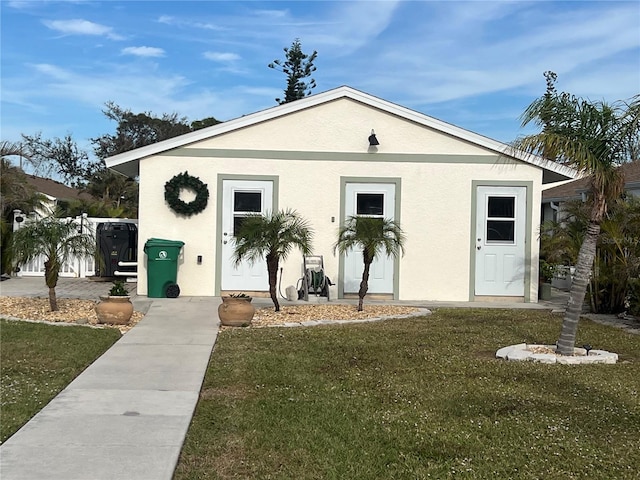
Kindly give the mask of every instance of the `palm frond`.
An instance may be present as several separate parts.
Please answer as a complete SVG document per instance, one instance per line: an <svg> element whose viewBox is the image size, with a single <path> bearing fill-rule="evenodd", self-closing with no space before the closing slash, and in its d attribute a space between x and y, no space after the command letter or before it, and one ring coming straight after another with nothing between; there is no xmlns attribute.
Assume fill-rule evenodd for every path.
<svg viewBox="0 0 640 480"><path fill-rule="evenodd" d="M239 230L234 238L235 245L234 250L234 261L236 265L245 260L252 262L265 257L270 254L284 261L295 248L299 248L304 255L310 254L313 236L313 231L306 220L294 210L289 209L284 211L268 212L264 215L250 215L245 218Z"/></svg>
<svg viewBox="0 0 640 480"><path fill-rule="evenodd" d="M12 250L15 258L23 264L38 257L43 254L47 259L63 264L73 257L89 257L95 254L96 246L95 238L91 234L85 233L78 233L79 225L75 222L68 222L52 217L48 217L34 222L27 222L18 230L13 233L12 242Z"/></svg>
<svg viewBox="0 0 640 480"><path fill-rule="evenodd" d="M345 253L354 248L359 247L370 254L372 258L377 258L382 252L387 255L398 256L404 253L405 235L398 223L392 220L372 217L358 216L350 216L340 228L338 234L338 239L334 245L334 251Z"/></svg>

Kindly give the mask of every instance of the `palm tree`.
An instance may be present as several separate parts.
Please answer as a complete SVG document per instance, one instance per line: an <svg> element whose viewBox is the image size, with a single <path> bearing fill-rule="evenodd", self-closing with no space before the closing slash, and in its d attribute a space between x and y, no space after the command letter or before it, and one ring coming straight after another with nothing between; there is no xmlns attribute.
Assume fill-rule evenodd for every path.
<svg viewBox="0 0 640 480"><path fill-rule="evenodd" d="M253 262L261 258L266 258L269 281L269 287L270 295L275 307L276 312L280 311L276 288L277 280L277 274L280 260L285 260L294 247L298 247L304 255L310 254L313 233L307 222L294 209L285 211L269 212L264 215L252 215L245 218L234 239L235 243L234 257L236 266L244 259Z"/></svg>
<svg viewBox="0 0 640 480"><path fill-rule="evenodd" d="M602 222L606 215L609 202L620 197L624 183L619 167L622 163L638 160L640 149L640 96L633 97L630 101L611 104L603 102L593 102L565 93L557 93L548 89L547 94L536 100L526 109L521 118L523 127L531 123L543 128L540 133L523 137L514 141L514 147L532 154L541 155L571 167L591 177L590 190L590 214L585 236L579 251L574 278L558 344L558 353L572 356L575 344L578 324L596 252L596 246Z"/></svg>
<svg viewBox="0 0 640 480"><path fill-rule="evenodd" d="M359 216L350 216L339 230L338 239L334 246L334 254L337 249L342 255L354 247L361 247L363 251L364 268L359 290L358 312L363 310L363 301L368 289L368 282L370 267L373 261L382 253L396 257L404 251L405 236L398 223L392 220L373 217Z"/></svg>
<svg viewBox="0 0 640 480"><path fill-rule="evenodd" d="M74 222L67 222L51 217L27 223L13 234L12 245L14 256L21 264L34 259L41 255L45 256L45 282L49 289L49 300L51 311L58 311L55 289L62 266L73 257L86 257L94 255L96 251L96 241L92 235L85 233L78 233L79 225Z"/></svg>
<svg viewBox="0 0 640 480"><path fill-rule="evenodd" d="M114 209L108 216L118 216L125 215L134 218L137 216L138 203L138 183L135 181L105 168L96 172L90 176L87 184L83 191L89 194L95 199L102 202L106 206Z"/></svg>
<svg viewBox="0 0 640 480"><path fill-rule="evenodd" d="M0 157L13 156L20 156L24 155L24 147L21 143L17 142L5 141L0 141Z"/></svg>
<svg viewBox="0 0 640 480"><path fill-rule="evenodd" d="M10 273L12 269L12 258L8 247L12 234L13 213L15 209L30 212L44 207L44 196L38 193L27 181L27 177L19 167L12 165L8 158L12 156L24 156L22 144L13 142L3 141L0 144L0 245L1 269L2 273Z"/></svg>

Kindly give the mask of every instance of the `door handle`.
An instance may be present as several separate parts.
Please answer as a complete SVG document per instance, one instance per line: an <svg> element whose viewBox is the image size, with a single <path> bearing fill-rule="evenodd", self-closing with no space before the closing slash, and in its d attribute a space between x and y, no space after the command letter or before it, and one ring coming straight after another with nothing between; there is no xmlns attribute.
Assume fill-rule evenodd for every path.
<svg viewBox="0 0 640 480"><path fill-rule="evenodd" d="M481 246L477 246L477 250L481 250L482 247Z"/></svg>

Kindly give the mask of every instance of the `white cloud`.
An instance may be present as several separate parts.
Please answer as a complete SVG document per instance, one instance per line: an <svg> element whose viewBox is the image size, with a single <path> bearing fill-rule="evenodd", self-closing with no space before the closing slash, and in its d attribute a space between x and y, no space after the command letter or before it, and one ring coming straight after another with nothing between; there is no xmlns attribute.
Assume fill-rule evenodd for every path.
<svg viewBox="0 0 640 480"><path fill-rule="evenodd" d="M255 10L250 13L254 16L265 18L270 20L277 19L282 19L288 17L290 11L285 9L286 10Z"/></svg>
<svg viewBox="0 0 640 480"><path fill-rule="evenodd" d="M113 101L117 104L134 112L151 112L155 114L176 112L192 120L213 116L222 120L237 117L274 104L271 98L279 94L277 90L254 91L250 88L235 86L216 88L215 92L200 88L193 88L191 81L180 75L157 74L145 67L134 64L119 64L105 65L103 70L89 73L79 70L72 70L49 64L32 65L34 72L25 82L19 82L15 79L7 85L3 85L3 101L15 105L22 105L24 110L41 115L52 115L56 112L46 110L41 100L55 98L57 102L72 103L79 109L79 104L95 109L96 115L102 110L106 101ZM260 99L248 98L247 94L261 96L266 92L270 97Z"/></svg>
<svg viewBox="0 0 640 480"><path fill-rule="evenodd" d="M234 53L224 52L218 52L206 51L203 55L206 59L219 62L231 62L236 61L242 58L240 56Z"/></svg>
<svg viewBox="0 0 640 480"><path fill-rule="evenodd" d="M6 3L7 6L13 8L17 9L21 9L29 7L32 3L31 1L21 0L11 0Z"/></svg>
<svg viewBox="0 0 640 480"><path fill-rule="evenodd" d="M114 33L112 27L110 27L85 20L81 19L72 19L70 20L44 20L43 24L49 28L67 35L80 35L103 36L115 40L120 40L124 38Z"/></svg>
<svg viewBox="0 0 640 480"><path fill-rule="evenodd" d="M193 27L208 30L218 31L222 31L226 30L226 29L217 24L211 23L207 23L197 22L192 24Z"/></svg>
<svg viewBox="0 0 640 480"><path fill-rule="evenodd" d="M275 97L279 95L282 96L282 90L274 88L262 87L254 87L240 86L236 88L237 92L243 95L251 95L261 97Z"/></svg>
<svg viewBox="0 0 640 480"><path fill-rule="evenodd" d="M371 2L350 1L348 2L340 2L335 10L330 11L326 18L317 22L316 28L308 28L304 33L304 43L311 45L320 52L327 51L327 47L331 49L331 54L335 56L345 56L351 54L375 40L381 33L385 31L393 19L394 14L401 2L397 1Z"/></svg>
<svg viewBox="0 0 640 480"><path fill-rule="evenodd" d="M161 15L157 21L163 24L176 26L184 28L197 28L206 30L219 31L227 30L218 24L208 22L192 21L194 20L175 18L177 17L166 15Z"/></svg>
<svg viewBox="0 0 640 480"><path fill-rule="evenodd" d="M51 64L46 64L34 64L33 67L36 71L56 80L68 80L73 77L67 70Z"/></svg>
<svg viewBox="0 0 640 480"><path fill-rule="evenodd" d="M122 49L120 53L127 55L131 55L143 57L162 57L165 55L165 51L161 48L144 46L138 47L127 47Z"/></svg>

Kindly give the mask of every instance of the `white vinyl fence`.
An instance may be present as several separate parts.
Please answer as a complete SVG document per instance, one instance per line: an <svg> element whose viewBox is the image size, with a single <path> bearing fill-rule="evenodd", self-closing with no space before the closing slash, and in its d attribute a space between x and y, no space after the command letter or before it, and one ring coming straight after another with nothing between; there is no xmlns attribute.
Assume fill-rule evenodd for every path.
<svg viewBox="0 0 640 480"><path fill-rule="evenodd" d="M75 258L64 264L60 272L60 277L67 277L84 278L96 275L95 259L91 256L83 259ZM99 223L112 223L116 222L123 223L138 223L136 219L106 218L101 218L89 217L85 214L74 218L69 217L59 219L63 222L75 222L78 226L78 232L87 233L91 233L95 238L97 227ZM16 274L19 276L25 276L44 277L45 267L44 268L45 257L41 256L25 264L19 265L20 271ZM22 225L36 220L37 216L29 216L19 211L14 211L13 231L20 229Z"/></svg>

